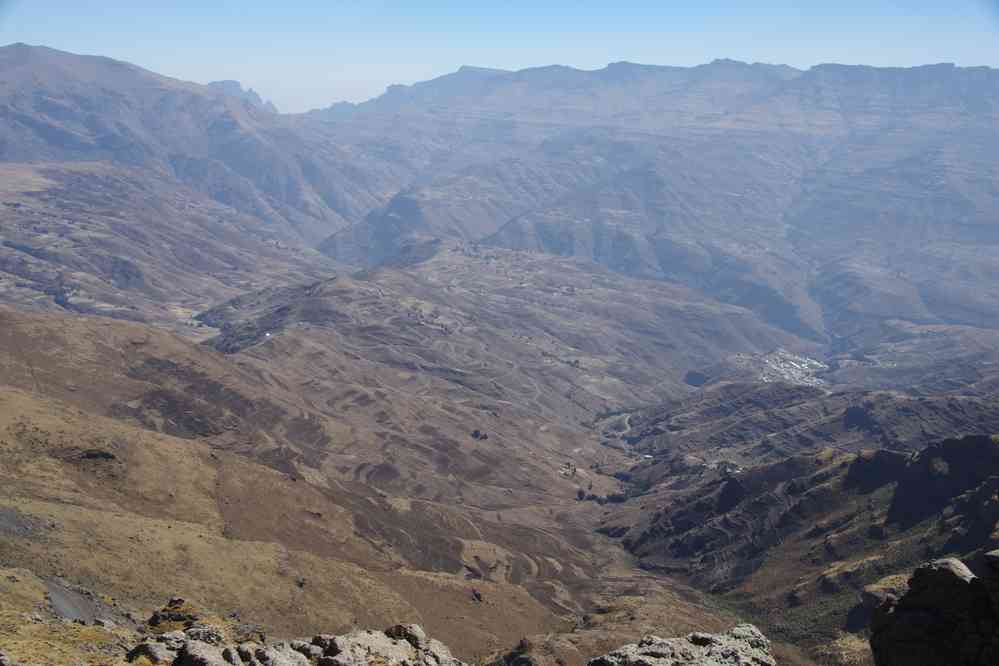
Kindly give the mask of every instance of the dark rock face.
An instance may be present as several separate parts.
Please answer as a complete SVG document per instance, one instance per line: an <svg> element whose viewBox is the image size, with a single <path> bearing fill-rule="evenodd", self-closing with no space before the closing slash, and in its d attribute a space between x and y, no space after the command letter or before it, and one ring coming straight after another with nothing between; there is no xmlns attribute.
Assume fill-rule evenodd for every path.
<svg viewBox="0 0 999 666"><path fill-rule="evenodd" d="M647 636L638 643L625 646L589 661L590 666L777 666L771 650L769 641L754 625L742 624L723 634L694 633L682 638L664 639L654 636Z"/></svg>
<svg viewBox="0 0 999 666"><path fill-rule="evenodd" d="M867 455L861 455L851 464L846 476L845 482L850 487L856 488L862 492L870 492L899 479L905 471L909 456L902 452L880 449L874 451Z"/></svg>
<svg viewBox="0 0 999 666"><path fill-rule="evenodd" d="M938 666L943 663L952 666L983 666L999 663L999 573L985 557L975 566L981 575L977 576L961 561L952 558L930 562L919 567L912 576L908 592L898 599L889 596L875 612L871 625L871 645L877 666Z"/></svg>
<svg viewBox="0 0 999 666"><path fill-rule="evenodd" d="M999 445L989 436L978 436L941 442L925 449L906 469L900 480L888 517L889 522L908 526L919 522L953 498L988 481L999 466Z"/></svg>

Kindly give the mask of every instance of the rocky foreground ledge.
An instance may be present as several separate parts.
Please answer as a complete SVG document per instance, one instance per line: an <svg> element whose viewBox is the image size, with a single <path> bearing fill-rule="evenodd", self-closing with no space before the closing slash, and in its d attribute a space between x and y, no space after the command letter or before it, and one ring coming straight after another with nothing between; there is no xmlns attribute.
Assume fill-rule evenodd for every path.
<svg viewBox="0 0 999 666"><path fill-rule="evenodd" d="M289 641L266 645L250 642L226 644L221 633L212 627L194 626L185 630L164 633L142 643L129 652L128 661L134 664L167 664L175 666L363 666L368 664L424 666L464 666L441 642L427 637L418 625L399 625L383 631L356 631L341 636L319 635L309 640Z"/></svg>
<svg viewBox="0 0 999 666"><path fill-rule="evenodd" d="M319 635L308 640L286 641L270 644L251 642L228 643L221 629L208 625L194 624L185 628L152 635L128 652L127 663L142 666L162 665L183 666L468 666L453 656L444 644L431 638L417 625L400 625L381 631L355 631L341 636ZM589 666L776 666L768 641L756 627L744 623L723 634L694 633L682 638L665 639L654 636L645 637L640 642L622 647L610 653L590 660ZM519 654L513 662L508 656L497 659L491 666L532 666L536 661L528 654ZM0 666L30 666L16 664L0 652Z"/></svg>
<svg viewBox="0 0 999 666"><path fill-rule="evenodd" d="M418 625L399 625L382 631L356 631L342 636L320 635L308 641L283 642L268 646L250 643L224 645L220 634L207 627L194 627L161 635L139 645L128 654L130 663L169 664L173 666L365 666L372 663L381 666L467 666L452 655L444 644L428 637ZM638 643L624 646L608 654L590 660L590 666L776 666L768 641L756 627L744 623L723 634L694 633L682 638L665 639L654 636L645 637ZM534 661L525 654L517 662L518 666L530 666Z"/></svg>

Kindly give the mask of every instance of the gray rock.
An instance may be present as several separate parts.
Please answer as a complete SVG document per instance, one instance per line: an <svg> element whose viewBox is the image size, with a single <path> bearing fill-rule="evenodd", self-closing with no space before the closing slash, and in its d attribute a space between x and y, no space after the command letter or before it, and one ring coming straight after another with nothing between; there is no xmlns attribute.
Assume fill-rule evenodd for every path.
<svg viewBox="0 0 999 666"><path fill-rule="evenodd" d="M452 656L448 648L438 641L427 638L422 629L415 625L398 625L385 631L356 631L346 635L335 637L325 650L325 657L319 662L331 666L367 666L373 659L383 666L408 666L418 664L425 664L437 666L464 666L464 664Z"/></svg>
<svg viewBox="0 0 999 666"><path fill-rule="evenodd" d="M373 655L377 655L386 665L412 662L415 658L415 650L407 641L391 638L383 632L371 631L356 631L343 636L336 637L332 649L334 653L332 663L338 666L366 666Z"/></svg>
<svg viewBox="0 0 999 666"><path fill-rule="evenodd" d="M127 660L131 662L135 661L141 657L145 657L149 661L154 664L173 664L177 654L176 650L172 650L162 643L152 642L146 642L137 646L127 653Z"/></svg>
<svg viewBox="0 0 999 666"><path fill-rule="evenodd" d="M16 666L15 662L3 652L0 650L0 666Z"/></svg>
<svg viewBox="0 0 999 666"><path fill-rule="evenodd" d="M285 645L279 645L258 649L254 655L259 662L264 666L311 666L309 659L289 646Z"/></svg>
<svg viewBox="0 0 999 666"><path fill-rule="evenodd" d="M223 648L222 653L223 659L229 664L233 666L246 666L239 653L238 649L230 646Z"/></svg>
<svg viewBox="0 0 999 666"><path fill-rule="evenodd" d="M317 659L324 655L324 649L316 645L305 641L298 640L289 642L290 648L310 659Z"/></svg>
<svg viewBox="0 0 999 666"><path fill-rule="evenodd" d="M222 651L219 647L198 641L189 640L185 642L177 657L174 662L174 666L232 666L223 658Z"/></svg>
<svg viewBox="0 0 999 666"><path fill-rule="evenodd" d="M188 639L202 642L214 645L221 645L226 639L219 629L208 625L197 624L190 627L183 632Z"/></svg>
<svg viewBox="0 0 999 666"><path fill-rule="evenodd" d="M180 631L173 631L161 634L156 637L156 641L162 643L172 650L179 651L188 639L184 633Z"/></svg>
<svg viewBox="0 0 999 666"><path fill-rule="evenodd" d="M624 646L608 654L590 660L589 666L777 666L768 640L754 625L742 624L723 634L694 633L682 638L665 639L654 636L647 636L638 643Z"/></svg>
<svg viewBox="0 0 999 666"><path fill-rule="evenodd" d="M235 647L238 655L243 661L248 663L255 661L255 651L261 647L254 643L242 643Z"/></svg>

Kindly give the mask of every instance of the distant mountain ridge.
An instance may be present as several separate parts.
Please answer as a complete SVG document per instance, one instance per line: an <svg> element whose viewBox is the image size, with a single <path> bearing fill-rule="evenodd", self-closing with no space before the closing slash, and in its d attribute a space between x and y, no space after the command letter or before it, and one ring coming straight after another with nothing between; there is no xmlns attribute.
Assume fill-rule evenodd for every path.
<svg viewBox="0 0 999 666"><path fill-rule="evenodd" d="M77 56L41 47L16 45L0 48L0 161L113 161L198 190L216 201L256 218L279 239L316 246L337 262L366 268L412 256L410 249L453 240L585 259L634 277L672 281L704 291L711 298L755 310L769 322L812 341L859 340L890 318L925 323L999 327L999 297L995 295L998 193L989 183L999 175L999 71L942 64L908 68L819 65L806 70L725 60L688 68L615 63L591 72L558 65L513 71L468 67L427 82L392 88L370 102L300 115L274 114L256 94L231 81L204 86L177 81L107 58Z"/></svg>
<svg viewBox="0 0 999 666"><path fill-rule="evenodd" d="M367 166L365 157L349 157L349 152L320 133L297 128L294 120L271 112L245 91L237 95L231 84L204 86L161 76L127 63L96 56L79 56L52 49L19 44L0 48L0 160L7 162L107 161L149 171L151 178L172 180L198 189L217 201L263 220L285 239L317 241L386 199L383 192L396 190L406 179L406 168L377 159Z"/></svg>
<svg viewBox="0 0 999 666"><path fill-rule="evenodd" d="M395 86L370 102L297 115L276 114L235 81L202 86L170 79L106 58L77 56L41 47L16 45L0 48L0 161L113 161L196 189L218 202L258 219L280 239L312 245L344 265L372 267L446 239L585 259L635 277L673 281L702 290L711 298L754 309L771 323L812 341L859 340L888 317L921 323L999 326L999 299L992 287L997 269L999 193L988 184L999 175L999 71L942 64L908 68L819 65L806 70L725 60L688 68L615 63L591 72L558 65L514 71L469 67L413 86Z"/></svg>
<svg viewBox="0 0 999 666"><path fill-rule="evenodd" d="M922 86L940 102L940 94L955 95L955 101L971 106L994 95L999 70L986 66L958 67L951 62L905 67L881 67L824 63L803 70L782 64L750 63L725 58L689 67L641 64L624 61L611 63L600 69L587 70L561 65L538 66L517 71L464 65L451 73L409 85L390 85L382 95L360 103L339 102L327 108L310 111L309 115L322 115L329 109L350 107L358 111L372 112L394 108L407 103L425 104L467 102L481 95L498 95L519 86L551 96L614 85L652 85L660 91L683 92L685 87L721 82L747 84L773 82L785 84L773 91L779 94L804 95L815 93L817 88L848 82L868 86L896 85L897 89L887 94L897 97L914 93L913 85ZM873 91L861 88L855 98L862 98ZM940 75L951 80L952 85L939 88L946 83ZM635 99L636 106L648 99ZM499 114L507 109L493 108ZM757 96L756 102L766 98Z"/></svg>
<svg viewBox="0 0 999 666"><path fill-rule="evenodd" d="M514 72L467 69L425 83L391 89L383 97L326 116L334 131L360 128L394 138L402 125L412 141L443 139L448 151L436 173L399 192L387 205L321 243L320 249L337 260L370 266L386 261L413 243L449 238L591 260L631 275L676 281L703 289L714 298L755 309L791 332L818 340L855 336L881 313L914 321L995 326L995 303L970 294L970 284L996 268L979 244L999 240L999 227L992 223L999 199L977 174L996 173L992 152L999 147L999 72L989 68L959 68L947 63L902 69L823 64L806 70L722 60L689 69L616 63L595 72L552 66ZM937 271L945 255L968 267L964 279L945 272L947 299ZM455 149L448 132L458 132L469 140ZM826 284L851 285L831 293Z"/></svg>

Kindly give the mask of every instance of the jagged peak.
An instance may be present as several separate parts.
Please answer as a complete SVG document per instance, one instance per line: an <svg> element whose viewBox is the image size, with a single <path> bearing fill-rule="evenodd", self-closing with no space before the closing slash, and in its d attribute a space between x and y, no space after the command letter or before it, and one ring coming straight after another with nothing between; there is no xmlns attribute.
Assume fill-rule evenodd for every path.
<svg viewBox="0 0 999 666"><path fill-rule="evenodd" d="M270 100L265 100L252 88L244 88L240 81L230 79L209 82L206 86L220 92L225 95L242 99L250 102L253 106L267 110L274 113L278 112L277 108Z"/></svg>

